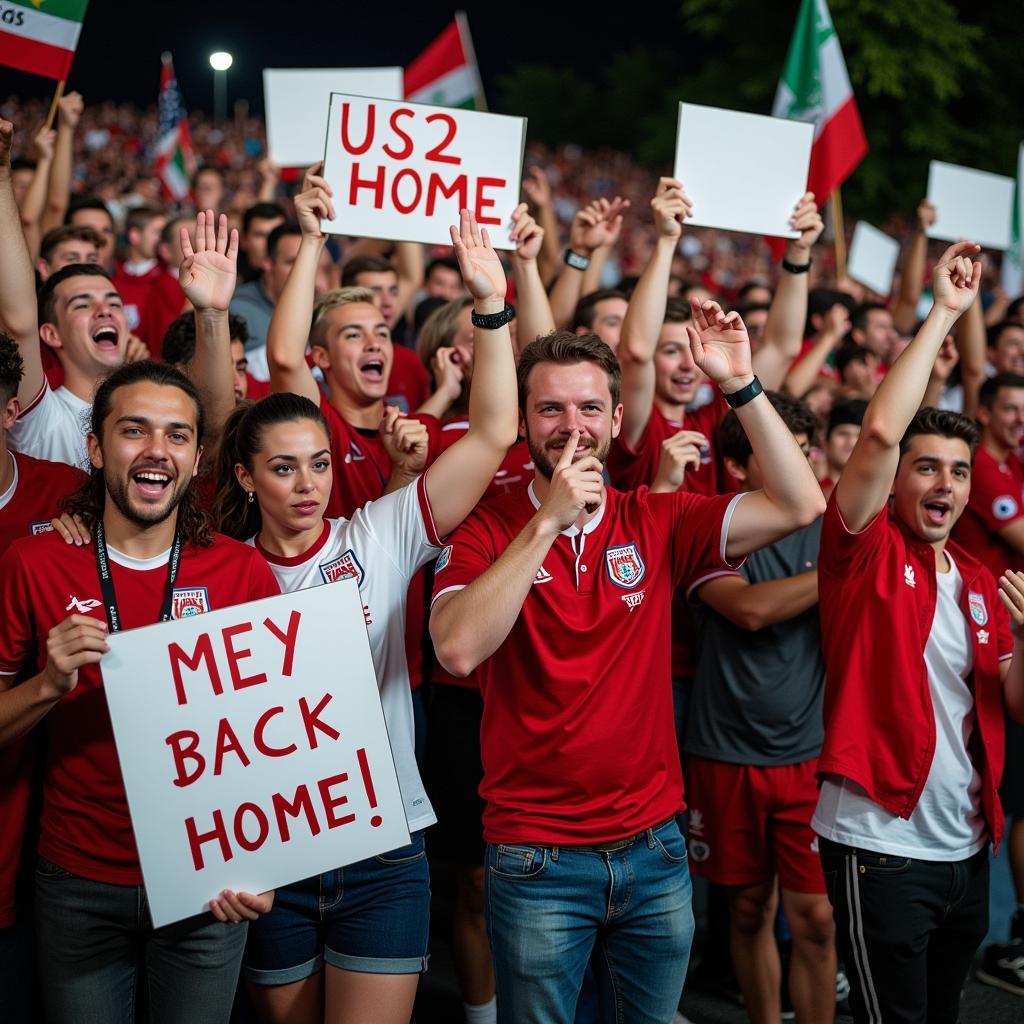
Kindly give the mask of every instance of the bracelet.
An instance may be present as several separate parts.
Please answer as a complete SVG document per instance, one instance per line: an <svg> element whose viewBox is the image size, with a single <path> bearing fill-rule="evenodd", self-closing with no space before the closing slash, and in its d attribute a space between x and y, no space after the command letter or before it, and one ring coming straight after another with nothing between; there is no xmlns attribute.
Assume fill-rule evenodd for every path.
<svg viewBox="0 0 1024 1024"><path fill-rule="evenodd" d="M741 407L751 401L763 392L763 387L758 377L755 375L750 383L732 394L722 394L727 404L734 409Z"/></svg>
<svg viewBox="0 0 1024 1024"><path fill-rule="evenodd" d="M508 324L515 316L514 307L507 303L501 312L490 314L480 314L474 309L471 314L471 323L476 327L488 330L498 329Z"/></svg>
<svg viewBox="0 0 1024 1024"><path fill-rule="evenodd" d="M806 264L793 264L783 258L781 262L782 269L793 274L799 274L808 272L812 264L812 260L810 258Z"/></svg>
<svg viewBox="0 0 1024 1024"><path fill-rule="evenodd" d="M591 262L591 257L581 255L575 252L570 248L566 248L564 255L564 261L568 266L581 271L587 270Z"/></svg>

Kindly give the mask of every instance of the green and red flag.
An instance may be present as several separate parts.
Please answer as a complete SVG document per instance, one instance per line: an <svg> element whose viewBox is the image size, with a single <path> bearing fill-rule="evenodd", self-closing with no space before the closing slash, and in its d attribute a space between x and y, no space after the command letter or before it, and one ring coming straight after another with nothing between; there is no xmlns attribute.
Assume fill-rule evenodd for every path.
<svg viewBox="0 0 1024 1024"><path fill-rule="evenodd" d="M158 110L158 134L155 152L155 169L167 195L174 201L180 202L188 196L190 189L190 178L195 169L195 160L190 140L187 118L179 88L176 81L171 54L166 52L161 55L162 64Z"/></svg>
<svg viewBox="0 0 1024 1024"><path fill-rule="evenodd" d="M815 129L807 185L820 204L849 176L867 153L868 146L838 38L825 0L802 0L795 29L773 105L772 116L814 123Z"/></svg>
<svg viewBox="0 0 1024 1024"><path fill-rule="evenodd" d="M6 66L28 73L59 80L67 79L79 38L88 0L8 0L0 14L0 66Z"/></svg>
<svg viewBox="0 0 1024 1024"><path fill-rule="evenodd" d="M441 106L486 110L482 86L476 62L467 20L464 12L457 12L452 22L405 70L404 77L405 98L411 101Z"/></svg>

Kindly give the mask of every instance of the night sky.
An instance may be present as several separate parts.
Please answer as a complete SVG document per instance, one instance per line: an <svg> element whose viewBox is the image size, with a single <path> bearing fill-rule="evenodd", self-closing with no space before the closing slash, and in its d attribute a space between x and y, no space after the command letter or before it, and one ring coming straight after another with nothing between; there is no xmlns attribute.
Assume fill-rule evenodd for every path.
<svg viewBox="0 0 1024 1024"><path fill-rule="evenodd" d="M147 105L157 100L161 51L171 50L186 109L212 110L213 86L208 54L226 48L236 59L228 75L229 108L237 98L248 98L252 111L262 113L262 67L405 66L449 23L454 9L436 4L332 3L304 0L275 4L234 0L183 0L162 3L130 4L116 0L91 0L67 89L80 89L88 104L111 99ZM671 44L672 36L683 36L676 3L635 0L629 4L629 20L617 16L611 24L585 5L530 1L510 3L464 3L488 98L493 104L499 78L517 64L572 67L581 77L596 78L601 62L636 43ZM0 69L0 95L43 96L52 94L53 82Z"/></svg>

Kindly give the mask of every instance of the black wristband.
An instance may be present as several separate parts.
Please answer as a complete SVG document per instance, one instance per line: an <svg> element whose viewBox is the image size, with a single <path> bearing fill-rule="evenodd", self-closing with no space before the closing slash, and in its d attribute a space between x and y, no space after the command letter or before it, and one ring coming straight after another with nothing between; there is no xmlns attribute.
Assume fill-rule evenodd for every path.
<svg viewBox="0 0 1024 1024"><path fill-rule="evenodd" d="M501 312L490 314L478 314L474 308L471 314L471 321L473 326L489 330L498 329L508 324L515 316L514 307L507 303Z"/></svg>
<svg viewBox="0 0 1024 1024"><path fill-rule="evenodd" d="M808 259L807 264L792 264L783 257L781 264L783 270L793 274L807 273L812 265L812 260Z"/></svg>
<svg viewBox="0 0 1024 1024"><path fill-rule="evenodd" d="M758 377L755 375L750 383L736 392L729 394L722 393L727 404L734 409L741 407L751 401L763 392L763 387Z"/></svg>
<svg viewBox="0 0 1024 1024"><path fill-rule="evenodd" d="M568 266L581 271L587 270L591 262L591 258L577 253L570 248L566 248L564 255L564 261Z"/></svg>

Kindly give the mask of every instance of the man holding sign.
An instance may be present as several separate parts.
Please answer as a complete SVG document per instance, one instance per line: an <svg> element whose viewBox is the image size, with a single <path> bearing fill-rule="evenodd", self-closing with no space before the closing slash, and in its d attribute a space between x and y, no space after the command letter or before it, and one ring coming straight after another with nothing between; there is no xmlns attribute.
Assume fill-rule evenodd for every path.
<svg viewBox="0 0 1024 1024"><path fill-rule="evenodd" d="M467 519L438 560L431 628L438 660L457 676L476 670L484 702L481 738L487 864L485 909L494 956L500 1020L572 1022L584 972L596 949L602 994L621 1020L670 1021L682 990L693 931L686 847L674 818L684 807L670 686L670 603L675 584L696 569L722 567L814 520L824 501L804 455L751 372L749 337L739 315L693 300L687 338L694 361L721 389L739 417L765 475L765 489L731 497L615 491L602 483L604 463L621 423L619 367L612 352L597 336L556 332L526 346L519 364L520 416L536 469L530 487L484 503Z"/></svg>
<svg viewBox="0 0 1024 1024"><path fill-rule="evenodd" d="M143 362L127 365L109 376L96 393L88 442L91 475L69 505L95 533L94 545L70 546L53 532L15 542L0 563L0 604L6 610L0 626L0 744L11 743L43 722L48 741L36 895L40 966L47 1019L58 1024L87 1019L133 1023L137 964L145 957L151 1003L161 1007L161 1019L180 1022L222 1021L228 1018L246 934L227 923L251 920L270 907L272 897L228 893L211 903L212 912L168 928L152 929L128 808L98 666L107 649L107 633L169 620L187 600L200 612L274 595L279 589L268 567L254 550L209 531L192 482L202 450L204 420L198 392L188 379L171 367ZM12 683L38 639L37 674L15 687Z"/></svg>

